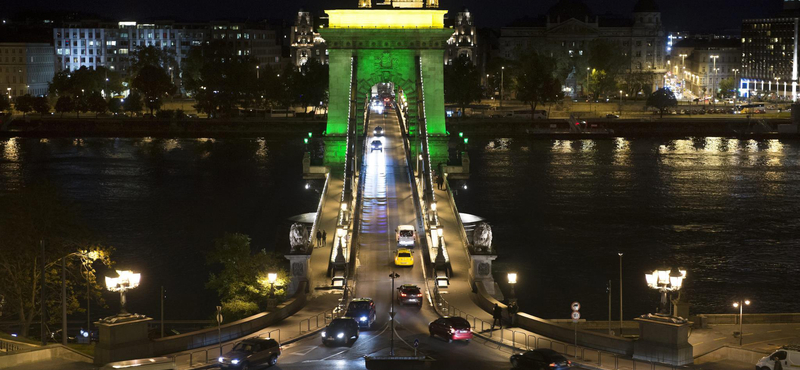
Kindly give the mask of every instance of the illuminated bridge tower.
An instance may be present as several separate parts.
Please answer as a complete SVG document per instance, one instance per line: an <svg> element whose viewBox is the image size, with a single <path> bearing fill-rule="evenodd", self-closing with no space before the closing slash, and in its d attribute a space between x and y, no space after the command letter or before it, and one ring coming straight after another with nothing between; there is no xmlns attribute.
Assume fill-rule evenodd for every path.
<svg viewBox="0 0 800 370"><path fill-rule="evenodd" d="M419 2L420 8L409 8L406 2L394 0L403 6L372 8L370 0L359 3L360 9L328 10L329 27L318 31L326 41L329 52L330 77L329 82L329 106L326 137L325 164L339 164L345 161L348 120L356 126L359 134L363 131L364 110L369 99L372 86L381 83L392 82L397 89L402 89L408 101L408 126L414 147L411 153L416 157L421 147L419 138L420 124L424 122L428 137L428 144L432 168L448 161L443 89L443 58L448 39L452 36L453 30L444 28L444 17L446 10L433 9L437 1Z"/></svg>

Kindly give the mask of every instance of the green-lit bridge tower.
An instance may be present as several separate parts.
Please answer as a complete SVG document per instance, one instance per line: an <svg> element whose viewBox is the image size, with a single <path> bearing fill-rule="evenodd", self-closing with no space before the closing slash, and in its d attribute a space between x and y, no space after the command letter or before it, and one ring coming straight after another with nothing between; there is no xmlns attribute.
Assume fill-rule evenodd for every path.
<svg viewBox="0 0 800 370"><path fill-rule="evenodd" d="M345 162L348 121L360 130L363 124L364 112L372 86L378 83L391 82L405 92L409 104L408 123L410 135L416 137L427 129L429 152L432 168L448 160L443 88L443 62L446 43L453 31L444 27L444 16L447 10L431 9L366 9L328 10L329 26L318 31L326 41L329 52L330 75L329 86L329 106L326 137L325 162L331 166ZM412 140L416 147L412 151L415 157L422 147L422 140Z"/></svg>

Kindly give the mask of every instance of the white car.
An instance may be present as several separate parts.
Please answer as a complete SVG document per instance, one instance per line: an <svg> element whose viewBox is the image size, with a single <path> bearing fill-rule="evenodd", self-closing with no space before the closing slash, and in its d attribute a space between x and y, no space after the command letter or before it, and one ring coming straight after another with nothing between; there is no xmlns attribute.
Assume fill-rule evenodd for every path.
<svg viewBox="0 0 800 370"><path fill-rule="evenodd" d="M761 358L756 365L756 370L773 370L776 361L780 361L783 369L788 369L800 367L800 346L796 345L791 345L789 346L785 346L774 352L768 356Z"/></svg>
<svg viewBox="0 0 800 370"><path fill-rule="evenodd" d="M399 225L396 229L396 236L397 242L399 246L406 246L413 247L415 244L415 239L416 233L414 225Z"/></svg>

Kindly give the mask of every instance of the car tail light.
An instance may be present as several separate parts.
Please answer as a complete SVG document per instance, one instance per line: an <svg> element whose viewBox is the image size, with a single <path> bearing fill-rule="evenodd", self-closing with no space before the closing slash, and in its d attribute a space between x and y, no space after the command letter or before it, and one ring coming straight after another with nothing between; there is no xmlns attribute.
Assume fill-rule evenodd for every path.
<svg viewBox="0 0 800 370"><path fill-rule="evenodd" d="M567 363L567 365L571 365L572 364L571 361L568 360Z"/></svg>
<svg viewBox="0 0 800 370"><path fill-rule="evenodd" d="M408 295L406 293L402 293L401 291L401 297L405 297Z"/></svg>
<svg viewBox="0 0 800 370"><path fill-rule="evenodd" d="M556 363L551 363L550 362L549 367L556 367L557 366Z"/></svg>
<svg viewBox="0 0 800 370"><path fill-rule="evenodd" d="M449 332L450 334L454 334L455 333L455 329L451 327L449 330Z"/></svg>

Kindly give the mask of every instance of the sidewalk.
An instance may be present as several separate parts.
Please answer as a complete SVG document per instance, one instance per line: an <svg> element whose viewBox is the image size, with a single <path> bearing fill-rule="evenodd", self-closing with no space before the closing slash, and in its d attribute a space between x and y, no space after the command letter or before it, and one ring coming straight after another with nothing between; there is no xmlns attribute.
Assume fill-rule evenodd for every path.
<svg viewBox="0 0 800 370"><path fill-rule="evenodd" d="M330 286L331 281L327 274L333 241L336 236L336 230L343 187L343 172L337 168L332 168L329 174L328 186L324 195L326 199L319 222L318 229L327 231L327 239L324 246L314 248L309 263L309 282L310 292L313 297L317 295L316 287L325 286ZM315 240L315 235L311 235L312 240Z"/></svg>
<svg viewBox="0 0 800 370"><path fill-rule="evenodd" d="M227 352L237 343L247 338L263 336L276 339L283 345L299 340L315 333L324 327L333 315L333 309L338 306L342 291L322 291L315 297L310 299L302 309L293 315L272 326L268 327L253 334L231 341L222 343L222 353ZM168 357L175 357L176 369L193 369L215 364L220 354L219 346L214 345L173 354Z"/></svg>

